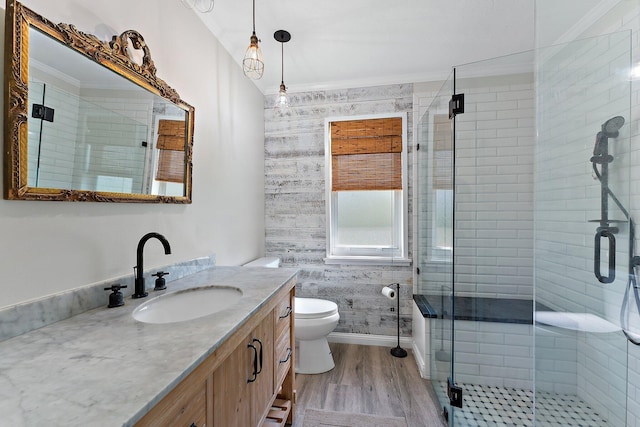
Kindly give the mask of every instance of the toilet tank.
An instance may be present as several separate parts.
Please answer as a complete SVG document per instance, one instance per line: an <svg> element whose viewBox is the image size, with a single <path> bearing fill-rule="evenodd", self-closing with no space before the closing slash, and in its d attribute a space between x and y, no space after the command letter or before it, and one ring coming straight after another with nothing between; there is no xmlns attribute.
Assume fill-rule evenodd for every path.
<svg viewBox="0 0 640 427"><path fill-rule="evenodd" d="M280 258L276 257L263 257L254 260L242 266L247 267L256 267L277 268L280 266Z"/></svg>

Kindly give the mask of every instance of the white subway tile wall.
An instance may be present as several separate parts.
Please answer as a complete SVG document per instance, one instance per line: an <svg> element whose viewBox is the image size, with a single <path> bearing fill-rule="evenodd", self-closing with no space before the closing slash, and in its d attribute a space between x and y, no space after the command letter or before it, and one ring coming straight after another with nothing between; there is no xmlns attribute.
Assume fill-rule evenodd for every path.
<svg viewBox="0 0 640 427"><path fill-rule="evenodd" d="M619 70L629 68L631 39L628 31L611 34L572 42L541 56L544 60L541 64L537 89L541 107L538 112L538 138L536 150L536 272L536 300L558 311L595 314L619 325L619 312L628 277L628 228L624 222L625 215L608 196L609 218L623 221L616 236L617 242L616 281L610 284L602 284L594 277L594 236L599 223L589 221L601 218L601 185L593 176L590 159L593 155L595 137L603 122L620 114L627 122L616 139L611 139L609 146L614 159L609 165L609 186L627 210L630 205L629 176L630 128L629 117L630 81L621 76ZM536 370L537 377L536 390L547 390L549 381L576 377L575 394L605 418L611 426L624 425L627 402L627 343L621 333L605 334L580 332L573 334L563 334L563 340L570 340L569 348L561 347L543 354L539 347L536 354L556 362L554 366L537 363ZM576 370L562 371L565 355L575 354ZM537 343L547 337L536 335ZM608 257L603 249L603 260Z"/></svg>
<svg viewBox="0 0 640 427"><path fill-rule="evenodd" d="M30 86L29 101L30 99L30 109L34 103L43 104L47 107L54 109L54 122L32 118L32 109L28 113L29 141L28 150L29 168L28 185L50 188L71 188L73 181L73 174L77 132L77 125L79 114L79 98L71 93L56 89L54 86L37 83Z"/></svg>
<svg viewBox="0 0 640 427"><path fill-rule="evenodd" d="M533 390L533 352L532 325L458 320L455 327L455 360L456 382ZM432 350L438 350L441 342L444 349L451 349L450 330L449 326L440 329L440 320L431 319ZM432 380L437 381L445 381L451 372L444 366L432 370Z"/></svg>
<svg viewBox="0 0 640 427"><path fill-rule="evenodd" d="M532 73L469 79L463 79L458 92L465 93L465 113L456 117L456 232L455 236L456 258L456 295L498 298L533 298L533 161L535 134L534 83ZM441 286L449 287L448 267L437 259L419 261L423 273L417 285L417 293L438 293ZM418 185L420 194L427 202L419 205L425 212L417 216L420 244L428 245L432 227L430 210L432 191L427 185ZM431 92L422 92L415 95L417 114L425 114L435 94ZM430 164L420 166L430 169Z"/></svg>
<svg viewBox="0 0 640 427"><path fill-rule="evenodd" d="M76 184L91 190L96 190L98 178L102 176L124 178L131 181L131 192L142 193L147 148L141 144L146 141L150 146L153 106L153 100L125 100L119 97L84 97L81 119L86 124L82 139L84 150L76 156L75 166L77 171ZM121 181L114 181L114 185L109 188L100 188L101 191L111 191L122 192L123 187Z"/></svg>
<svg viewBox="0 0 640 427"><path fill-rule="evenodd" d="M456 117L456 214L455 235L456 295L496 298L516 298L531 299L533 294L532 259L530 255L533 248L533 162L535 127L533 77L531 73L493 77L465 78L466 67L461 67L455 91L465 94L465 113Z"/></svg>

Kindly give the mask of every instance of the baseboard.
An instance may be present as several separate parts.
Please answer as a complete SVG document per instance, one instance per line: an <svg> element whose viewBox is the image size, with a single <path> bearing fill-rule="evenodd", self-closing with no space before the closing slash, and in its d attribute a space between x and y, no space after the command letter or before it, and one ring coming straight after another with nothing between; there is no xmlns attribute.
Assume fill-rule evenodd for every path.
<svg viewBox="0 0 640 427"><path fill-rule="evenodd" d="M363 345L393 347L397 346L398 341L396 336L376 335L351 333L331 332L327 338L329 342ZM400 346L404 348L412 348L412 339L408 337L400 337Z"/></svg>
<svg viewBox="0 0 640 427"><path fill-rule="evenodd" d="M413 355L417 365L420 374L423 379L430 379L430 376L422 354L416 345L415 340L412 344Z"/></svg>

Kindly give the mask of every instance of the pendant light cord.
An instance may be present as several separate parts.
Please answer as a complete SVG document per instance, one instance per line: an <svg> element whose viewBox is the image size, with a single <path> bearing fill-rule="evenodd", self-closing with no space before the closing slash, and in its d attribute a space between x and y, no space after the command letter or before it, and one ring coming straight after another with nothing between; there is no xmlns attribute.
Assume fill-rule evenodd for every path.
<svg viewBox="0 0 640 427"><path fill-rule="evenodd" d="M253 0L253 34L255 34L255 0Z"/></svg>
<svg viewBox="0 0 640 427"><path fill-rule="evenodd" d="M281 84L284 85L283 74L284 76L284 65L283 48L284 44L285 43L281 42Z"/></svg>

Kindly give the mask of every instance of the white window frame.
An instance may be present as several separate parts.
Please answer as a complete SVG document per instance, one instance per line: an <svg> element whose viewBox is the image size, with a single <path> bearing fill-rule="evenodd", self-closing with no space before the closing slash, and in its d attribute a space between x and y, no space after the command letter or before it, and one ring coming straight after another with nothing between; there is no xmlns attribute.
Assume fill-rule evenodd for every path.
<svg viewBox="0 0 640 427"><path fill-rule="evenodd" d="M398 265L409 266L412 260L408 258L408 234L407 145L407 113L400 113L387 113L353 116L345 116L325 118L325 175L326 207L326 264L361 264ZM402 151L401 155L402 171L402 189L394 199L394 217L397 223L394 231L397 243L394 248L390 248L370 246L345 246L339 247L335 246L337 227L337 223L335 219L337 214L336 199L336 193L331 191L332 183L331 138L330 126L331 122L388 118L402 118Z"/></svg>

